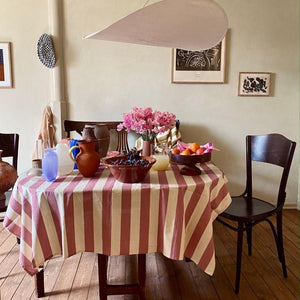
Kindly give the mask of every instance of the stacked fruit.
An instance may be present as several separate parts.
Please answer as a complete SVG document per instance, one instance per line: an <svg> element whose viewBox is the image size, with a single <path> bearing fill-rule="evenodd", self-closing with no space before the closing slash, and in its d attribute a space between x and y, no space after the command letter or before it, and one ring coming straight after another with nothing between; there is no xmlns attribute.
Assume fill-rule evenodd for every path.
<svg viewBox="0 0 300 300"><path fill-rule="evenodd" d="M204 145L200 145L196 142L189 143L185 143L181 141L177 141L177 147L172 150L172 154L189 155L200 155L211 152L213 150L218 150L219 152L219 149L213 147L213 144L210 142Z"/></svg>
<svg viewBox="0 0 300 300"><path fill-rule="evenodd" d="M147 166L149 165L149 161L146 159L141 157L140 154L140 150L139 152L136 148L132 148L126 155L126 157L123 157L117 160L111 162L112 165L124 165L139 166L139 165L143 166Z"/></svg>

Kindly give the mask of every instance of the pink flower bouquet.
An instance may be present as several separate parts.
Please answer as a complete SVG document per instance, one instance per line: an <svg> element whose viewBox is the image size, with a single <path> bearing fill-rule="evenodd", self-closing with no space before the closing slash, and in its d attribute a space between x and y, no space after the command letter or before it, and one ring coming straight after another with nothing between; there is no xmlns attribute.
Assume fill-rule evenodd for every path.
<svg viewBox="0 0 300 300"><path fill-rule="evenodd" d="M124 122L119 124L117 128L118 132L124 129L128 132L132 130L141 135L143 140L148 141L153 141L156 135L160 133L164 132L170 129L175 125L176 121L176 117L174 114L167 112L154 111L149 107L144 109L135 107L128 113L124 113L123 118Z"/></svg>

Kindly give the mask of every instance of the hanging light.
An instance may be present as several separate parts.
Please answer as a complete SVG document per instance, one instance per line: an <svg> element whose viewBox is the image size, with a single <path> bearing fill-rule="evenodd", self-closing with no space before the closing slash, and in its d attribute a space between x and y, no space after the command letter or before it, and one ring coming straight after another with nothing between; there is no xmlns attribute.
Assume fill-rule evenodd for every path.
<svg viewBox="0 0 300 300"><path fill-rule="evenodd" d="M202 50L211 48L220 42L226 34L228 23L226 14L222 7L212 0L164 0L142 8L132 13L109 26L104 29L88 35L85 38L146 45L194 50Z"/></svg>

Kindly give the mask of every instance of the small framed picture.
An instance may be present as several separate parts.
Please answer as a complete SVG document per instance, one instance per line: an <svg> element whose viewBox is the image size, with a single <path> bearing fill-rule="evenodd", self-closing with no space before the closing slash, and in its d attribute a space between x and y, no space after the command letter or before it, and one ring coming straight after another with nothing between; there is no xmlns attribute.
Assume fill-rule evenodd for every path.
<svg viewBox="0 0 300 300"><path fill-rule="evenodd" d="M226 39L226 35L222 41L215 46L209 49L205 50L198 51L194 51L179 49L173 49L172 66L172 83L224 83L225 79L225 59Z"/></svg>
<svg viewBox="0 0 300 300"><path fill-rule="evenodd" d="M239 75L238 96L269 96L270 94L270 81L271 73L267 72L240 72Z"/></svg>
<svg viewBox="0 0 300 300"><path fill-rule="evenodd" d="M0 42L0 88L12 88L12 84L11 67L10 48L10 43L8 42Z"/></svg>

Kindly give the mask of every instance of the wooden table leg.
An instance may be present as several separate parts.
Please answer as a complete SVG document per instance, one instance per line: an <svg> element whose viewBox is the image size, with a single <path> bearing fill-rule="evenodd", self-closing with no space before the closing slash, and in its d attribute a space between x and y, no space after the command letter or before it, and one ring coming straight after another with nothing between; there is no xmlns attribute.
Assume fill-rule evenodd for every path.
<svg viewBox="0 0 300 300"><path fill-rule="evenodd" d="M38 298L43 297L45 296L44 287L44 269L42 268L35 276L36 295Z"/></svg>
<svg viewBox="0 0 300 300"><path fill-rule="evenodd" d="M139 296L141 300L145 300L145 294L146 276L146 254L138 254L138 271L139 289Z"/></svg>
<svg viewBox="0 0 300 300"><path fill-rule="evenodd" d="M99 287L99 292L100 300L107 300L107 261L108 257L106 255L98 254L98 269Z"/></svg>
<svg viewBox="0 0 300 300"><path fill-rule="evenodd" d="M107 266L108 256L100 254L98 254L98 265L99 287L99 292L100 300L107 300L107 295L119 295L134 294L138 294L141 300L145 300L145 294L146 272L146 254L138 254L138 283L133 284L113 285L107 284Z"/></svg>

